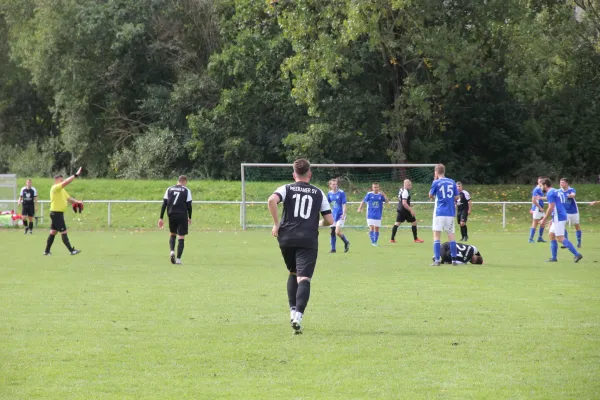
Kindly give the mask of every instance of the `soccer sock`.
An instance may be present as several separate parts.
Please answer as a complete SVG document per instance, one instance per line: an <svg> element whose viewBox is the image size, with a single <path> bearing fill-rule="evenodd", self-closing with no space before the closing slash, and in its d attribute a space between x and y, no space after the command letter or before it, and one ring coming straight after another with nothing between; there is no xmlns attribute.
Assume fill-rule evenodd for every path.
<svg viewBox="0 0 600 400"><path fill-rule="evenodd" d="M576 256L579 256L580 254L569 240L565 238L562 243L570 252Z"/></svg>
<svg viewBox="0 0 600 400"><path fill-rule="evenodd" d="M305 279L299 282L296 297L296 303L297 313L303 314L306 308L310 295L310 281Z"/></svg>
<svg viewBox="0 0 600 400"><path fill-rule="evenodd" d="M50 250L54 241L55 237L55 235L52 235L50 234L47 240L47 245L45 251L46 253L50 252Z"/></svg>
<svg viewBox="0 0 600 400"><path fill-rule="evenodd" d="M336 240L335 227L332 227L331 230L331 234L330 232L331 237L330 238L331 250L336 250Z"/></svg>
<svg viewBox="0 0 600 400"><path fill-rule="evenodd" d="M441 255L440 257L441 251L441 245L439 240L435 240L433 246L435 261L440 261Z"/></svg>
<svg viewBox="0 0 600 400"><path fill-rule="evenodd" d="M417 226L411 226L414 240L417 240L418 239L417 230Z"/></svg>
<svg viewBox="0 0 600 400"><path fill-rule="evenodd" d="M169 240L170 250L170 251L174 252L175 248L175 240L176 240L175 236L170 236Z"/></svg>
<svg viewBox="0 0 600 400"><path fill-rule="evenodd" d="M540 227L539 230L539 238L542 238L544 230L544 227Z"/></svg>
<svg viewBox="0 0 600 400"><path fill-rule="evenodd" d="M32 233L33 227L33 223L34 222L30 221L28 227L29 231L31 231Z"/></svg>
<svg viewBox="0 0 600 400"><path fill-rule="evenodd" d="M468 236L468 229L466 225L464 227L464 237L467 238Z"/></svg>
<svg viewBox="0 0 600 400"><path fill-rule="evenodd" d="M64 244L71 253L74 250L70 243L69 239L67 234L62 234L61 236Z"/></svg>
<svg viewBox="0 0 600 400"><path fill-rule="evenodd" d="M396 225L394 225L392 229L392 233L391 240L395 240L395 237L397 233L399 227Z"/></svg>
<svg viewBox="0 0 600 400"><path fill-rule="evenodd" d="M581 245L582 237L582 232L583 231L580 230L576 231L576 236L578 245Z"/></svg>
<svg viewBox="0 0 600 400"><path fill-rule="evenodd" d="M184 249L184 239L178 239L177 257L179 259L181 259Z"/></svg>
<svg viewBox="0 0 600 400"><path fill-rule="evenodd" d="M374 231L369 231L369 236L372 243L374 243Z"/></svg>
<svg viewBox="0 0 600 400"><path fill-rule="evenodd" d="M374 232L374 242L377 243L378 241L379 236L379 232L375 231L377 232Z"/></svg>
<svg viewBox="0 0 600 400"><path fill-rule="evenodd" d="M529 237L531 241L534 237L535 233L535 228L530 228L530 237Z"/></svg>
<svg viewBox="0 0 600 400"><path fill-rule="evenodd" d="M451 258L453 262L456 261L457 251L456 241L450 241Z"/></svg>
<svg viewBox="0 0 600 400"><path fill-rule="evenodd" d="M290 274L288 277L287 286L288 301L289 303L290 309L293 309L293 311L296 311L296 297L298 289L297 275Z"/></svg>
<svg viewBox="0 0 600 400"><path fill-rule="evenodd" d="M344 243L344 244L348 244L349 242L345 236L346 235L343 235L340 237L341 239Z"/></svg>
<svg viewBox="0 0 600 400"><path fill-rule="evenodd" d="M551 250L551 255L552 259L557 259L558 245L558 244L557 240L552 240L550 244ZM564 245L564 242L563 243Z"/></svg>

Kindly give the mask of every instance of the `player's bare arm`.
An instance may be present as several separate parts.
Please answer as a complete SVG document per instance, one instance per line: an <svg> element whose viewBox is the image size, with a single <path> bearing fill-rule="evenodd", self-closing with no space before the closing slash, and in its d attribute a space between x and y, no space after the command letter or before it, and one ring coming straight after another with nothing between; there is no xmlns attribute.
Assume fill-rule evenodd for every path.
<svg viewBox="0 0 600 400"><path fill-rule="evenodd" d="M23 198L24 197L20 196L19 197L18 201L17 206L20 206L22 202Z"/></svg>
<svg viewBox="0 0 600 400"><path fill-rule="evenodd" d="M359 212L359 214L362 210L364 204L364 200L363 202L362 200L358 208L357 212Z"/></svg>
<svg viewBox="0 0 600 400"><path fill-rule="evenodd" d="M268 199L268 208L273 220L272 236L276 237L278 236L279 226L280 220L279 222L278 210L277 206L280 201L280 197L276 194L272 194Z"/></svg>
<svg viewBox="0 0 600 400"><path fill-rule="evenodd" d="M554 203L550 203L546 212L546 213L540 222L541 224L545 224L546 220L551 216L553 211L555 207L555 205Z"/></svg>
<svg viewBox="0 0 600 400"><path fill-rule="evenodd" d="M82 167L80 167L75 174L69 177L60 183L63 188L70 184L70 183L80 175L82 171Z"/></svg>
<svg viewBox="0 0 600 400"><path fill-rule="evenodd" d="M540 205L539 202L539 200L542 199L538 196L532 196L532 204L538 208L542 213L543 209Z"/></svg>
<svg viewBox="0 0 600 400"><path fill-rule="evenodd" d="M468 201L468 215L470 215L472 211L472 201L470 198Z"/></svg>
<svg viewBox="0 0 600 400"><path fill-rule="evenodd" d="M343 209L341 219L344 220L346 219L347 209L347 205L344 203L342 206L342 211Z"/></svg>
<svg viewBox="0 0 600 400"><path fill-rule="evenodd" d="M319 226L322 227L329 226L333 225L334 221L333 219L333 215L331 213L323 216L323 219L319 221Z"/></svg>

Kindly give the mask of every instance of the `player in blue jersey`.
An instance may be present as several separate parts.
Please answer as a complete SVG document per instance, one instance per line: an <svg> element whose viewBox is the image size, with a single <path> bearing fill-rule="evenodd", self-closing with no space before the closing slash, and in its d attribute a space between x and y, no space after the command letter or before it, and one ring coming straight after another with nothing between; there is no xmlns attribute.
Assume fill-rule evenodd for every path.
<svg viewBox="0 0 600 400"><path fill-rule="evenodd" d="M570 241L564 236L565 228L567 221L567 215L565 207L566 201L566 196L562 190L553 189L550 179L546 178L542 180L543 189L546 191L547 200L549 205L545 215L540 222L544 223L553 214L553 221L549 231L549 236L551 243L551 258L547 261L552 262L557 262L558 245L557 241L562 243L574 256L574 263L579 262L583 257L576 249Z"/></svg>
<svg viewBox="0 0 600 400"><path fill-rule="evenodd" d="M372 184L372 191L368 192L358 207L358 212L361 212L364 204L367 203L367 224L369 227L369 236L373 246L378 246L379 230L381 226L384 202L390 202L384 192L380 192L379 183L376 182Z"/></svg>
<svg viewBox="0 0 600 400"><path fill-rule="evenodd" d="M535 243L534 238L536 230L539 224L539 236L537 240L539 242L546 242L543 238L543 233L545 228L545 224L540 223L544 215L544 205L545 195L542 186L542 181L547 177L543 177L539 176L537 182L537 186L533 189L532 194L532 203L533 205L530 211L532 215L532 225L530 231L529 243Z"/></svg>
<svg viewBox="0 0 600 400"><path fill-rule="evenodd" d="M435 166L434 178L429 195L430 199L435 199L435 204L433 216L433 237L434 243L433 247L434 253L434 261L432 266L439 266L441 262L441 247L440 240L442 231L447 233L450 246L452 265L456 265L457 248L455 238L455 227L454 223L455 215L455 202L460 196L455 181L445 177L445 167L442 163Z"/></svg>
<svg viewBox="0 0 600 400"><path fill-rule="evenodd" d="M577 242L577 247L581 249L582 233L580 223L579 213L577 203L575 199L576 195L576 190L569 186L569 182L567 178L562 178L560 181L560 186L562 190L566 197L565 209L567 214L567 220L569 224L575 225ZM568 238L568 233L565 227L565 238L569 239ZM562 248L566 248L564 245Z"/></svg>
<svg viewBox="0 0 600 400"><path fill-rule="evenodd" d="M350 243L342 232L346 218L346 195L344 191L338 188L338 179L330 179L329 184L330 190L327 195L327 198L330 204L334 221L334 226L331 227L331 253L336 253L336 234L344 243L345 247L343 252L348 252Z"/></svg>

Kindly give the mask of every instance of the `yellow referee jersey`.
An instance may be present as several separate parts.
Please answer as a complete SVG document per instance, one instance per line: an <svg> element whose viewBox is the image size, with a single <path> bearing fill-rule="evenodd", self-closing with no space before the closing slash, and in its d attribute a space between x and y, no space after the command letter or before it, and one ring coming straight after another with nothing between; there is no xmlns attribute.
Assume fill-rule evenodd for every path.
<svg viewBox="0 0 600 400"><path fill-rule="evenodd" d="M69 195L63 187L61 183L52 186L50 196L50 211L55 212L63 212L67 211Z"/></svg>

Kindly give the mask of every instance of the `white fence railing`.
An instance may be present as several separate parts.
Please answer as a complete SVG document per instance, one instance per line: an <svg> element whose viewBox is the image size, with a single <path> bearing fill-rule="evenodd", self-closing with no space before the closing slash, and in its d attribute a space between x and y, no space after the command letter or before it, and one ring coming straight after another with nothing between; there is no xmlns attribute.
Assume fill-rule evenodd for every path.
<svg viewBox="0 0 600 400"><path fill-rule="evenodd" d="M110 227L112 223L112 205L117 204L157 204L156 214L158 217L159 204L162 204L162 200L147 201L141 200L86 200L84 204L107 204L107 213L106 217L107 225ZM239 206L240 218L240 226L243 226L244 205L265 205L265 214L268 214L266 207L267 201L245 201L245 204L241 201L194 201L194 204L207 205L215 205L222 204L235 205ZM502 216L502 228L506 228L507 224L507 206L516 206L531 205L531 202L473 202L474 205L486 205L501 206ZM38 217L43 224L44 217L48 207L49 200L40 200L38 203ZM433 202L429 201L415 201L410 204L423 204L433 206ZM0 204L15 204L13 200L0 200ZM263 227L269 225L246 225L249 227ZM346 204L355 205L361 204L360 202L349 202ZM586 202L584 203L578 203L579 206L584 205L590 205ZM474 208L474 213L477 213L477 208ZM395 202L390 207L395 207ZM16 208L14 212L19 212ZM355 226L346 226L350 228Z"/></svg>

